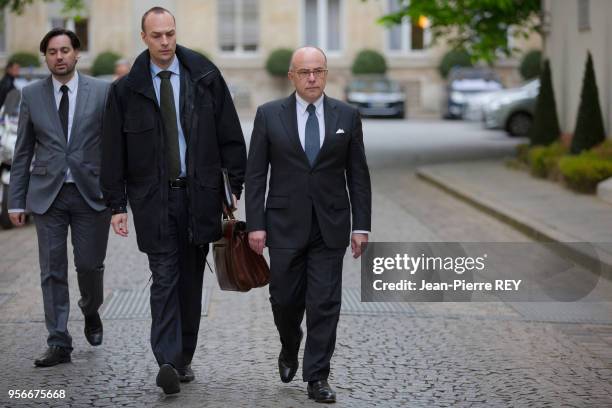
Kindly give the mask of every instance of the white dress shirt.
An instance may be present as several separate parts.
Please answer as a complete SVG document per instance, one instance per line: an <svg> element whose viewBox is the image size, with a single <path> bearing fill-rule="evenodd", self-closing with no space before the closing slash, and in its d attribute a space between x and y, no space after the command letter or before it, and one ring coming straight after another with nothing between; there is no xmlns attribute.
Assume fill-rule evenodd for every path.
<svg viewBox="0 0 612 408"><path fill-rule="evenodd" d="M56 106L56 110L59 110L60 103L62 97L61 86L66 85L68 89L69 110L68 117L68 125L67 144L70 142L72 126L73 122L76 105L78 88L78 73L76 70L73 76L65 85L52 76L52 81ZM64 181L67 183L73 183L74 181L69 167L68 167Z"/></svg>
<svg viewBox="0 0 612 408"><path fill-rule="evenodd" d="M300 97L296 91L296 106L298 130L300 142L304 150L305 148L305 129L307 120L309 116L307 108L310 104ZM318 121L319 127L320 147L324 144L325 133L324 106L323 102L324 96L323 94L318 100L313 103L316 109L315 111Z"/></svg>
<svg viewBox="0 0 612 408"><path fill-rule="evenodd" d="M305 150L305 129L307 120L309 116L309 112L307 110L309 103L299 96L299 95L296 91L296 105L297 121L299 137L302 148ZM320 148L323 145L325 137L324 102L324 94L312 104L316 107L315 113L317 116L319 126ZM353 233L369 234L369 231L359 230L354 230Z"/></svg>

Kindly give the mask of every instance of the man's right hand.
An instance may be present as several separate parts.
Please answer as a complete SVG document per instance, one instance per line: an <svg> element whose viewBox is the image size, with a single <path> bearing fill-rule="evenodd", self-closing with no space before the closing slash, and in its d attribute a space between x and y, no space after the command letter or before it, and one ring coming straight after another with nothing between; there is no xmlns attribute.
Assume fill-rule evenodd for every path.
<svg viewBox="0 0 612 408"><path fill-rule="evenodd" d="M116 214L112 216L111 220L111 224L115 233L115 234L119 235L123 237L128 237L128 213L120 213L120 214Z"/></svg>
<svg viewBox="0 0 612 408"><path fill-rule="evenodd" d="M252 231L248 233L249 245L253 251L260 255L263 255L263 250L265 246L266 238L266 230L258 230L256 231Z"/></svg>
<svg viewBox="0 0 612 408"><path fill-rule="evenodd" d="M17 227L20 227L24 225L26 217L24 212L16 212L14 213L9 213L9 218L13 225Z"/></svg>

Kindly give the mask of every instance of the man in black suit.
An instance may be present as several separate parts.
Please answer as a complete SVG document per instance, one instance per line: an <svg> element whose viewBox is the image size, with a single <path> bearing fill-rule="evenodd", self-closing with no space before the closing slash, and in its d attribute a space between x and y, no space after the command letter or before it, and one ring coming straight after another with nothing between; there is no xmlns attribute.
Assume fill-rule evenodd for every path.
<svg viewBox="0 0 612 408"><path fill-rule="evenodd" d="M350 240L354 258L360 257L363 244L367 243L371 220L371 192L369 172L366 161L360 116L355 108L324 95L327 73L327 62L324 53L316 47L303 47L293 53L288 76L297 91L287 98L268 103L258 108L250 145L245 186L247 223L250 247L260 255L266 245L269 249L271 274L270 290L272 309L282 346L278 361L280 377L283 382L290 382L298 369L298 352L302 337L301 323L305 312L307 331L303 365L303 380L308 382L308 396L319 402L335 402L336 396L327 381L334 348L341 301L341 281L343 257ZM271 170L268 196L264 203L269 165Z"/></svg>
<svg viewBox="0 0 612 408"><path fill-rule="evenodd" d="M246 166L246 148L238 117L227 86L217 67L202 55L176 44L176 29L174 16L166 9L155 7L144 13L141 21L142 37L148 48L137 57L130 72L112 85L103 126L103 163L101 176L103 192L113 215L111 223L116 235L128 235L126 203L129 198L137 235L138 248L147 254L152 275L151 296L151 343L155 357L160 367L156 382L167 395L181 391L179 381L188 382L195 378L190 366L196 346L200 320L203 274L208 245L221 237L222 189L221 168L227 168L235 200L240 195Z"/></svg>

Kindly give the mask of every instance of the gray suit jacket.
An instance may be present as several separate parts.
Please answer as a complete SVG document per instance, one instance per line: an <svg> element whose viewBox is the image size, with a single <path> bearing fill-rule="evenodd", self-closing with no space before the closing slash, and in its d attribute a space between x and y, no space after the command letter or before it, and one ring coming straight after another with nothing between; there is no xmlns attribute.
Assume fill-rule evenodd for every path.
<svg viewBox="0 0 612 408"><path fill-rule="evenodd" d="M19 117L18 134L12 165L8 201L9 209L25 209L27 204L33 213L42 214L48 210L63 185L68 167L79 191L90 207L98 212L105 209L99 182L101 155L100 143L103 113L110 84L79 73L79 78L76 104L69 143L66 142L61 125L53 93L53 86L51 77L36 82L23 88ZM34 164L30 162L35 154Z"/></svg>

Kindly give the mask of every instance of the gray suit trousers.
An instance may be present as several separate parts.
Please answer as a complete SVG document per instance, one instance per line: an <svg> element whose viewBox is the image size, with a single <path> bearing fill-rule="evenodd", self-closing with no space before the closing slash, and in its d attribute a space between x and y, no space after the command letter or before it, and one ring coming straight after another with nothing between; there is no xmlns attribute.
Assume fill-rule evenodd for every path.
<svg viewBox="0 0 612 408"><path fill-rule="evenodd" d="M103 283L104 261L106 253L111 213L109 209L98 211L92 209L84 199L75 184L64 184L49 209L43 214L34 214L38 238L42 288L46 326L49 333L47 342L49 346L54 345L72 349L72 339L68 332L67 324L70 310L67 272L68 273L67 243L68 229L70 227L77 276L81 297L78 303L85 316L96 314L103 301Z"/></svg>

